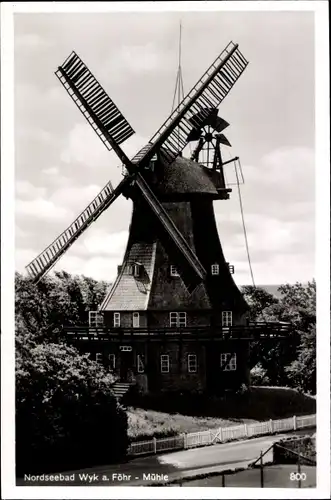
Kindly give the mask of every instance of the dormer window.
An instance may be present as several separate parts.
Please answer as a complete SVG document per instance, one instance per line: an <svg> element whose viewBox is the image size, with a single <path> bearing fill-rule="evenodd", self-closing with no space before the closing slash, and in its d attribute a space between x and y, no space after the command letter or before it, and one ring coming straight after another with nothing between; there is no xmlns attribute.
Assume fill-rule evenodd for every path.
<svg viewBox="0 0 331 500"><path fill-rule="evenodd" d="M211 267L211 274L214 275L219 275L219 264L213 264Z"/></svg>
<svg viewBox="0 0 331 500"><path fill-rule="evenodd" d="M98 327L102 327L104 323L104 319L102 314L97 311L89 311L89 326L92 327L96 328Z"/></svg>
<svg viewBox="0 0 331 500"><path fill-rule="evenodd" d="M230 274L234 274L234 265L232 265L228 263L227 263Z"/></svg>
<svg viewBox="0 0 331 500"><path fill-rule="evenodd" d="M178 277L180 276L177 269L174 265L171 265L170 268L170 276L174 277Z"/></svg>
<svg viewBox="0 0 331 500"><path fill-rule="evenodd" d="M143 267L141 263L140 263L137 262L132 265L132 273L135 278L137 278L141 277L142 273L142 269Z"/></svg>

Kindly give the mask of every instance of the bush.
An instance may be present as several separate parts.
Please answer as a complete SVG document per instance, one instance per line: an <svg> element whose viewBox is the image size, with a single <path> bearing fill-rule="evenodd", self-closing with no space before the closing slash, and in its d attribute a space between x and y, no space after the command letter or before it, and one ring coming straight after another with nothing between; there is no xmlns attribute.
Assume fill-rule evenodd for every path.
<svg viewBox="0 0 331 500"><path fill-rule="evenodd" d="M264 370L259 362L255 367L253 367L250 373L250 382L252 386L263 386L263 385L267 386L270 384L270 380L268 376L266 375L267 371L265 368Z"/></svg>
<svg viewBox="0 0 331 500"><path fill-rule="evenodd" d="M97 363L89 359L88 355L80 355L76 349L62 344L36 344L26 342L19 333L17 345L16 374L16 463L18 474L65 470L119 460L125 457L128 444L127 433L127 419L126 414L117 402L111 390L112 377Z"/></svg>

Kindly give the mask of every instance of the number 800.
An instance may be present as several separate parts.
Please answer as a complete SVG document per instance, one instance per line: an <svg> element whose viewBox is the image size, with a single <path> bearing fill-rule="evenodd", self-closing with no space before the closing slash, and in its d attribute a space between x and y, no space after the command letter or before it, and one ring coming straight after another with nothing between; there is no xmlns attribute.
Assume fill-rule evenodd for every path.
<svg viewBox="0 0 331 500"><path fill-rule="evenodd" d="M292 472L290 475L290 479L291 481L295 481L306 480L306 473L302 472L303 473L296 472Z"/></svg>

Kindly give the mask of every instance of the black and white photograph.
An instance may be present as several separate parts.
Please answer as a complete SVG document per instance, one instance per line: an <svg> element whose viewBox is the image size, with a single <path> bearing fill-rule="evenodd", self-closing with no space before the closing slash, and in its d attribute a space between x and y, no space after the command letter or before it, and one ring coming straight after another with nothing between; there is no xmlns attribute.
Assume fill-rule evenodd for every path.
<svg viewBox="0 0 331 500"><path fill-rule="evenodd" d="M2 3L1 13L2 290L2 476L4 498L275 498L330 498L330 262L328 6L324 1L226 2L81 2Z"/></svg>

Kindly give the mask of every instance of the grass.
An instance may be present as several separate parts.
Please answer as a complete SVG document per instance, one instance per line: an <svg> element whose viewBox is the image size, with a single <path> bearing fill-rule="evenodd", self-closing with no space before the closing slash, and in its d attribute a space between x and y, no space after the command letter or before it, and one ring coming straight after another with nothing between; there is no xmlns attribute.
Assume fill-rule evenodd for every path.
<svg viewBox="0 0 331 500"><path fill-rule="evenodd" d="M154 437L162 437L206 430L211 428L228 427L232 425L237 425L241 423L249 423L253 420L229 420L220 418L206 417L196 417L179 414L173 414L151 410L130 407L127 411L128 419L128 434L131 441L147 439Z"/></svg>
<svg viewBox="0 0 331 500"><path fill-rule="evenodd" d="M215 398L203 396L191 395L162 394L155 396L142 397L129 406L127 411L129 428L128 433L131 441L146 439L153 437L165 437L182 433L196 432L218 427L222 427L272 419L281 419L286 417L312 414L316 413L316 401L314 397L301 394L293 389L274 387L252 387L249 392L242 395L229 395L223 398Z"/></svg>

